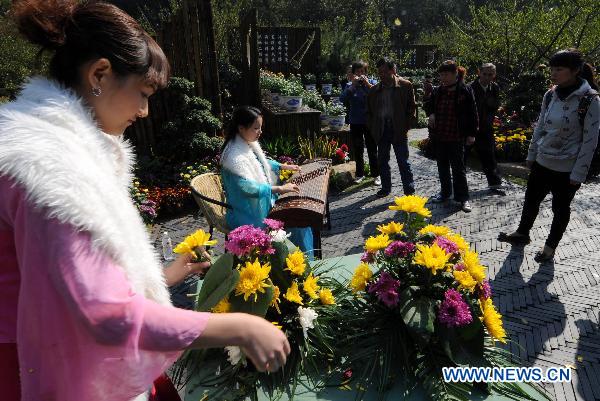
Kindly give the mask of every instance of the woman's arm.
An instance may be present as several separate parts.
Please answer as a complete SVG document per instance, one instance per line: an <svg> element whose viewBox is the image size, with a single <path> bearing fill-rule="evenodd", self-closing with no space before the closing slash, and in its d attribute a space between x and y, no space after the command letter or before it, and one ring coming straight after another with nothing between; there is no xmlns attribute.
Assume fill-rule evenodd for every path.
<svg viewBox="0 0 600 401"><path fill-rule="evenodd" d="M553 95L553 91L549 89L544 96L542 101L541 110L529 145L528 154L526 160L529 166L536 160L538 147L538 142L544 129L545 120L544 122L547 109L547 104L549 104L551 100L547 101L547 97Z"/></svg>
<svg viewBox="0 0 600 401"><path fill-rule="evenodd" d="M570 175L570 179L572 183L581 183L585 181L594 153L598 144L600 130L599 126L600 114L600 100L598 96L594 96L590 103L584 120L582 140L582 143L576 162Z"/></svg>

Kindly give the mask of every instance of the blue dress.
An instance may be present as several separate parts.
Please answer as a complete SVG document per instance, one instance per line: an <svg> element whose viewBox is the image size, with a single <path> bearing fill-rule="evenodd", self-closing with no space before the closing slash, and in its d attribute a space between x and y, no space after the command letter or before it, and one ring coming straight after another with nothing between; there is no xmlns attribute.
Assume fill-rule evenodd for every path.
<svg viewBox="0 0 600 401"><path fill-rule="evenodd" d="M227 209L226 216L226 221L229 227L233 229L243 225L251 225L263 228L264 226L263 220L267 217L278 196L277 194L273 193L269 184L264 184L244 178L222 167L221 172L223 187L226 195L227 203L233 208ZM290 240L302 250L311 261L313 258L313 236L311 228L299 228L285 227L284 229L291 234ZM273 160L268 160L273 171L278 177L281 164Z"/></svg>

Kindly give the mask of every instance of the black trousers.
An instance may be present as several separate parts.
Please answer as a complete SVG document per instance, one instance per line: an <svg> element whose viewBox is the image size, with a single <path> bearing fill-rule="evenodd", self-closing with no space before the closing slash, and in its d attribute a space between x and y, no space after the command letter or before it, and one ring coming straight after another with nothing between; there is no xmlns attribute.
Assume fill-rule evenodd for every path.
<svg viewBox="0 0 600 401"><path fill-rule="evenodd" d="M570 184L570 172L559 172L546 168L535 162L532 167L528 180L525 196L525 200L520 223L517 232L528 235L539 212L540 205L548 193L552 193L552 204L553 218L549 235L545 244L553 249L557 247L568 225L570 218L570 205L581 184L575 185Z"/></svg>
<svg viewBox="0 0 600 401"><path fill-rule="evenodd" d="M465 146L465 166L473 148L477 151L482 167L487 179L488 185L500 185L502 181L497 167L497 163L495 157L495 141L492 133L486 134L478 135L474 144L470 146Z"/></svg>
<svg viewBox="0 0 600 401"><path fill-rule="evenodd" d="M459 202L463 202L469 200L469 195L466 174L466 169L464 161L464 144L462 141L454 142L444 142L436 141L436 158L441 188L441 195L445 198L449 198L454 192L454 199ZM452 169L452 174L449 170Z"/></svg>
<svg viewBox="0 0 600 401"><path fill-rule="evenodd" d="M350 124L350 134L352 139L353 149L353 158L355 159L356 167L356 177L363 177L365 173L364 168L364 148L366 144L370 170L370 174L373 178L379 176L379 171L377 153L377 145L374 140L365 124Z"/></svg>

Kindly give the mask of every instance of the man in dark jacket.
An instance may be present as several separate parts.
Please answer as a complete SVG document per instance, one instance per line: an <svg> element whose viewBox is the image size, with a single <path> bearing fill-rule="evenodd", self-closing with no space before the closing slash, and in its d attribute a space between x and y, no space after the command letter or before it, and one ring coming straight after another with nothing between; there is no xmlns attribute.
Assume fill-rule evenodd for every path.
<svg viewBox="0 0 600 401"><path fill-rule="evenodd" d="M391 147L393 146L401 177L404 194L411 194L415 193L413 174L408 160L409 156L408 139L407 135L409 128L416 122L416 107L413 88L410 82L396 75L396 68L394 63L386 58L378 61L377 65L380 82L371 88L367 97L367 118L370 133L377 144L379 169L382 189L377 193L378 198L388 196L391 192L391 172L389 164Z"/></svg>
<svg viewBox="0 0 600 401"><path fill-rule="evenodd" d="M424 109L429 117L429 123L432 133L441 188L440 194L431 199L435 202L446 202L454 192L454 200L460 203L463 211L468 212L472 210L469 200L469 196L464 159L464 146L474 144L478 123L477 109L471 89L463 83L464 69L458 67L454 61L448 59L438 69L441 85L435 88L431 96L424 104Z"/></svg>
<svg viewBox="0 0 600 401"><path fill-rule="evenodd" d="M479 70L479 77L469 85L473 91L478 111L479 121L479 127L474 145L465 147L465 164L468 159L471 149L474 148L477 152L490 189L499 189L502 185L502 180L498 170L495 155L495 141L493 131L493 121L500 104L500 93L499 86L494 81L496 74L496 68L494 64L490 63L486 63L481 66Z"/></svg>

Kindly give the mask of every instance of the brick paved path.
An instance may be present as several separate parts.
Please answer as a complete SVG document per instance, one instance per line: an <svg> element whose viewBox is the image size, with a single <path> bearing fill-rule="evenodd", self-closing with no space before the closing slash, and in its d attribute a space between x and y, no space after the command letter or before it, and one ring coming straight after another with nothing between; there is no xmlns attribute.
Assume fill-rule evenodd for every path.
<svg viewBox="0 0 600 401"><path fill-rule="evenodd" d="M566 365L576 367L572 383L558 384L546 387L557 400L600 400L600 210L600 181L583 185L573 202L571 222L559 248L554 262L540 265L533 260L533 255L543 244L548 234L552 216L549 196L544 202L531 234L533 243L525 247L512 247L496 240L498 232L516 229L523 203L524 187L508 183L504 195L488 191L484 174L470 171L468 177L473 213L463 213L456 205L430 205L433 222L447 225L465 237L478 252L484 264L488 267L495 301L504 317L504 323L512 341L508 347L513 354L519 356L528 364L541 367ZM374 233L376 225L393 218L394 213L386 208L394 198L376 199L374 195L378 187L370 186L355 192L331 197L332 230L323 232L323 256L330 257L361 252L364 238ZM415 177L417 194L431 196L438 192L439 184L435 163L419 155L415 149L411 149L411 161ZM176 241L195 228L206 225L203 219L191 215L171 221L155 230L155 235L164 228L171 232ZM391 163L393 175L393 194L401 195L401 185L397 165ZM174 289L175 302L184 303L189 282ZM423 130L411 131L411 140L423 137Z"/></svg>

